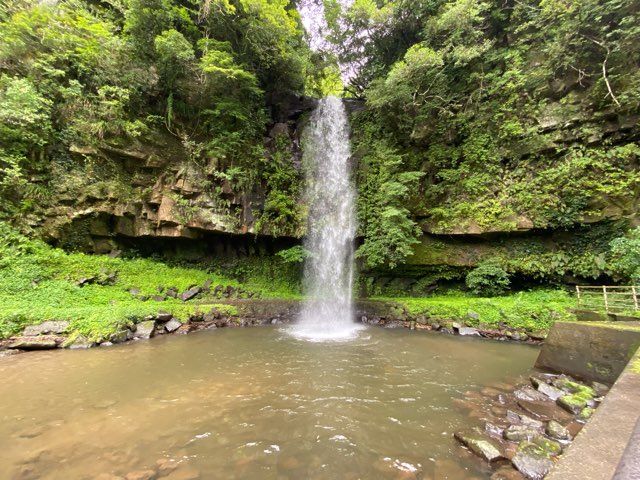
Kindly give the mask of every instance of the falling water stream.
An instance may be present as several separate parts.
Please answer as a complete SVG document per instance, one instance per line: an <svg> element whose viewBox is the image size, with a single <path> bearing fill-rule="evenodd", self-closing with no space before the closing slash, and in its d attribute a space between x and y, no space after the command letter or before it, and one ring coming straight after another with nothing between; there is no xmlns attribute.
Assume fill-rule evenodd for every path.
<svg viewBox="0 0 640 480"><path fill-rule="evenodd" d="M305 133L305 154L304 161L307 177L307 194L310 207L305 247L309 254L305 266L305 291L308 297L299 322L292 331L296 336L315 341L348 339L353 337L360 327L353 322L352 305L353 258L353 243L356 227L354 207L355 193L350 174L349 161L351 154L347 113L341 98L328 97L321 100Z"/></svg>

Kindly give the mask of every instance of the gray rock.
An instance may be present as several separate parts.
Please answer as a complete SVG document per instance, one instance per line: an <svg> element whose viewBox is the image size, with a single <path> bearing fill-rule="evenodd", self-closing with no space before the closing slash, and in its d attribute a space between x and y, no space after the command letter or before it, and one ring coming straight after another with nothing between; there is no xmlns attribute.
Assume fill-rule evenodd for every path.
<svg viewBox="0 0 640 480"><path fill-rule="evenodd" d="M134 287L129 290L129 292L131 295L136 296L140 294L141 290L140 288Z"/></svg>
<svg viewBox="0 0 640 480"><path fill-rule="evenodd" d="M513 465L528 479L533 480L542 480L549 472L553 466L553 462L542 447L536 444L528 442L522 442L519 446L512 460Z"/></svg>
<svg viewBox="0 0 640 480"><path fill-rule="evenodd" d="M113 343L109 341L107 341L100 343L99 347L110 347L114 345Z"/></svg>
<svg viewBox="0 0 640 480"><path fill-rule="evenodd" d="M467 316L472 319L477 320L481 319L480 318L480 314L477 313L477 312L469 310L467 313Z"/></svg>
<svg viewBox="0 0 640 480"><path fill-rule="evenodd" d="M485 425L485 432L490 435L496 437L502 438L504 430L504 428L500 426L490 422L486 422Z"/></svg>
<svg viewBox="0 0 640 480"><path fill-rule="evenodd" d="M532 418L524 414L518 413L511 410L507 410L507 419L510 423L515 424L519 424L527 426L536 429L541 429L545 426L543 422Z"/></svg>
<svg viewBox="0 0 640 480"><path fill-rule="evenodd" d="M532 441L536 437L540 435L539 431L534 428L530 426L524 425L512 425L503 431L503 437L507 440L519 443L523 441Z"/></svg>
<svg viewBox="0 0 640 480"><path fill-rule="evenodd" d="M24 330L22 334L24 336L32 336L52 334L61 334L65 332L69 326L69 321L46 321L39 325L35 325L27 326Z"/></svg>
<svg viewBox="0 0 640 480"><path fill-rule="evenodd" d="M452 328L455 330L457 330L463 327L462 326L459 322L453 322L452 324Z"/></svg>
<svg viewBox="0 0 640 480"><path fill-rule="evenodd" d="M183 301L187 301L192 299L196 297L202 291L201 287L193 287L179 295L178 296L179 299Z"/></svg>
<svg viewBox="0 0 640 480"><path fill-rule="evenodd" d="M87 349L92 348L96 346L96 342L90 342L85 336L81 335L80 335L74 339L72 343L68 345L68 348L73 349Z"/></svg>
<svg viewBox="0 0 640 480"><path fill-rule="evenodd" d="M547 434L552 438L560 440L564 440L568 441L571 440L571 435L568 429L555 420L551 420L547 425L545 430Z"/></svg>
<svg viewBox="0 0 640 480"><path fill-rule="evenodd" d="M598 382L592 382L591 386L595 392L597 396L601 397L606 395L609 391L610 389L611 388L606 385Z"/></svg>
<svg viewBox="0 0 640 480"><path fill-rule="evenodd" d="M151 300L158 302L161 302L166 300L166 297L163 295L155 295L151 297Z"/></svg>
<svg viewBox="0 0 640 480"><path fill-rule="evenodd" d="M547 401L550 399L546 395L538 391L528 385L514 392L514 396L520 400L535 401Z"/></svg>
<svg viewBox="0 0 640 480"><path fill-rule="evenodd" d="M149 321L144 321L136 325L136 329L134 333L134 338L148 339L154 336L155 332L155 322L151 320Z"/></svg>
<svg viewBox="0 0 640 480"><path fill-rule="evenodd" d="M475 454L489 462L493 462L504 458L499 449L488 439L478 434L467 434L459 432L454 434L454 437L468 448Z"/></svg>
<svg viewBox="0 0 640 480"><path fill-rule="evenodd" d="M560 397L565 395L565 392L558 388L553 386L546 383L542 383L538 385L537 390L551 399L551 400L555 401Z"/></svg>
<svg viewBox="0 0 640 480"><path fill-rule="evenodd" d="M466 327L462 327L458 329L458 331L459 335L466 336L478 336L481 334L474 328Z"/></svg>
<svg viewBox="0 0 640 480"><path fill-rule="evenodd" d="M29 350L42 350L55 349L65 339L58 339L50 337L35 337L18 337L15 341L8 345L8 349Z"/></svg>
<svg viewBox="0 0 640 480"><path fill-rule="evenodd" d="M174 287L171 287L167 289L166 292L167 297L173 298L177 298L178 294L178 289Z"/></svg>
<svg viewBox="0 0 640 480"><path fill-rule="evenodd" d="M174 316L170 313L165 311L160 311L156 316L157 321L162 322L166 322L170 321L173 317Z"/></svg>
<svg viewBox="0 0 640 480"><path fill-rule="evenodd" d="M133 338L133 333L129 330L127 329L116 332L109 337L109 341L115 344L123 343Z"/></svg>
<svg viewBox="0 0 640 480"><path fill-rule="evenodd" d="M177 330L182 326L182 323L178 320L174 318L173 318L165 324L164 327L167 332L172 333Z"/></svg>

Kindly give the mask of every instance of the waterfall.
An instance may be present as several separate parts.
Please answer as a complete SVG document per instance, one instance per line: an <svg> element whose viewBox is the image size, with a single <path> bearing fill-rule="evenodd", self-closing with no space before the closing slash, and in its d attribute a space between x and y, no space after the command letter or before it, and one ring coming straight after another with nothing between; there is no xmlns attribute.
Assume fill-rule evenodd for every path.
<svg viewBox="0 0 640 480"><path fill-rule="evenodd" d="M320 101L305 132L305 150L303 162L307 180L307 195L309 207L308 227L305 248L310 253L305 264L304 286L307 299L302 311L300 320L293 330L294 335L316 341L351 338L360 327L354 323L352 303L353 259L353 243L356 227L354 202L356 197L351 177L349 162L351 155L348 118L342 100L335 97L328 97Z"/></svg>

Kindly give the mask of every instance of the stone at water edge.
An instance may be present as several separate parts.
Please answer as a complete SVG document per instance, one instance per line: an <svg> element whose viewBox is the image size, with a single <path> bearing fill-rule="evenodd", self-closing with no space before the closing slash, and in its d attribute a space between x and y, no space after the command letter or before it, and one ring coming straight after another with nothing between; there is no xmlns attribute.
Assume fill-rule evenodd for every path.
<svg viewBox="0 0 640 480"><path fill-rule="evenodd" d="M65 332L69 326L69 321L46 321L38 325L31 325L26 327L22 333L22 336L33 336L51 334L61 334Z"/></svg>
<svg viewBox="0 0 640 480"><path fill-rule="evenodd" d="M552 438L559 440L563 440L567 441L571 440L571 435L568 429L558 422L554 420L550 420L547 425L545 429L546 433Z"/></svg>
<svg viewBox="0 0 640 480"><path fill-rule="evenodd" d="M593 414L595 411L595 409L588 407L582 410L578 416L578 420L581 421L585 422L589 419L590 419Z"/></svg>
<svg viewBox="0 0 640 480"><path fill-rule="evenodd" d="M606 395L609 391L610 389L611 388L606 385L598 382L592 382L591 386L595 392L597 396L602 397Z"/></svg>
<svg viewBox="0 0 640 480"><path fill-rule="evenodd" d="M573 416L555 403L548 400L543 402L528 401L522 400L518 400L518 406L524 410L524 411L545 422L552 419L562 423L571 420Z"/></svg>
<svg viewBox="0 0 640 480"><path fill-rule="evenodd" d="M489 462L493 462L498 460L504 458L500 451L492 442L478 434L466 434L461 432L456 432L454 437L468 448L474 453Z"/></svg>
<svg viewBox="0 0 640 480"><path fill-rule="evenodd" d="M522 442L518 447L515 455L512 460L513 465L529 480L542 480L550 471L554 464L543 448L533 443L527 442Z"/></svg>
<svg viewBox="0 0 640 480"><path fill-rule="evenodd" d="M17 337L16 340L9 344L7 348L21 350L46 350L58 348L58 346L66 339L63 337L57 337L40 336L36 337Z"/></svg>
<svg viewBox="0 0 640 480"><path fill-rule="evenodd" d="M523 425L512 425L505 429L503 433L503 437L507 440L515 442L530 441L534 438L540 435L539 431L529 426Z"/></svg>
<svg viewBox="0 0 640 480"><path fill-rule="evenodd" d="M174 316L170 313L165 311L160 311L156 316L157 321L162 322L166 322L170 321L173 317Z"/></svg>
<svg viewBox="0 0 640 480"><path fill-rule="evenodd" d="M68 348L73 349L87 349L95 347L97 343L89 341L84 335L79 335L69 344L67 346Z"/></svg>
<svg viewBox="0 0 640 480"><path fill-rule="evenodd" d="M523 480L526 478L522 474L511 466L502 467L492 474L490 480Z"/></svg>
<svg viewBox="0 0 640 480"><path fill-rule="evenodd" d="M546 383L541 383L538 387L538 391L548 397L553 401L555 401L560 397L565 395L564 391Z"/></svg>
<svg viewBox="0 0 640 480"><path fill-rule="evenodd" d="M566 395L559 398L556 402L560 407L573 414L579 414L583 409L587 407L587 400L579 396L575 395Z"/></svg>
<svg viewBox="0 0 640 480"><path fill-rule="evenodd" d="M170 320L170 321L166 323L164 327L167 332L172 333L177 330L182 326L181 322L174 318Z"/></svg>
<svg viewBox="0 0 640 480"><path fill-rule="evenodd" d="M554 440L548 438L540 434L532 439L530 443L532 443L538 446L543 449L546 455L550 457L556 457L562 453L562 447L560 443Z"/></svg>
<svg viewBox="0 0 640 480"><path fill-rule="evenodd" d="M542 429L544 425L543 422L532 418L524 414L518 413L511 410L507 410L506 416L508 421L513 424L520 424L531 427L537 429Z"/></svg>
<svg viewBox="0 0 640 480"><path fill-rule="evenodd" d="M141 322L136 325L136 329L134 333L134 338L147 339L152 338L155 334L155 321L151 320Z"/></svg>
<svg viewBox="0 0 640 480"><path fill-rule="evenodd" d="M590 397L592 398L596 396L596 393L593 388L572 380L566 377L559 377L552 382L554 386L572 394L581 394L586 397Z"/></svg>
<svg viewBox="0 0 640 480"><path fill-rule="evenodd" d="M536 401L547 401L550 399L546 395L538 391L527 385L520 389L514 392L514 396L519 400Z"/></svg>
<svg viewBox="0 0 640 480"><path fill-rule="evenodd" d="M460 327L458 330L458 334L462 336L478 336L480 335L479 331L474 328L466 327Z"/></svg>

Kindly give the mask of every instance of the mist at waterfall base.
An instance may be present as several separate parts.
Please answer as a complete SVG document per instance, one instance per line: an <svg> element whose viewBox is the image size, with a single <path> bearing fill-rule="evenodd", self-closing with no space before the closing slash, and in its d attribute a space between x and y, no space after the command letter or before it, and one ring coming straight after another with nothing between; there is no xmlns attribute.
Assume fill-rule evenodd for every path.
<svg viewBox="0 0 640 480"><path fill-rule="evenodd" d="M353 265L353 244L356 230L355 207L356 196L349 166L351 154L348 117L342 99L328 96L320 101L305 132L305 144L304 165L307 181L306 193L310 207L305 248L310 254L305 262L304 287L307 298L298 323L290 330L294 336L312 341L338 341L352 339L362 327L354 322L352 299Z"/></svg>

